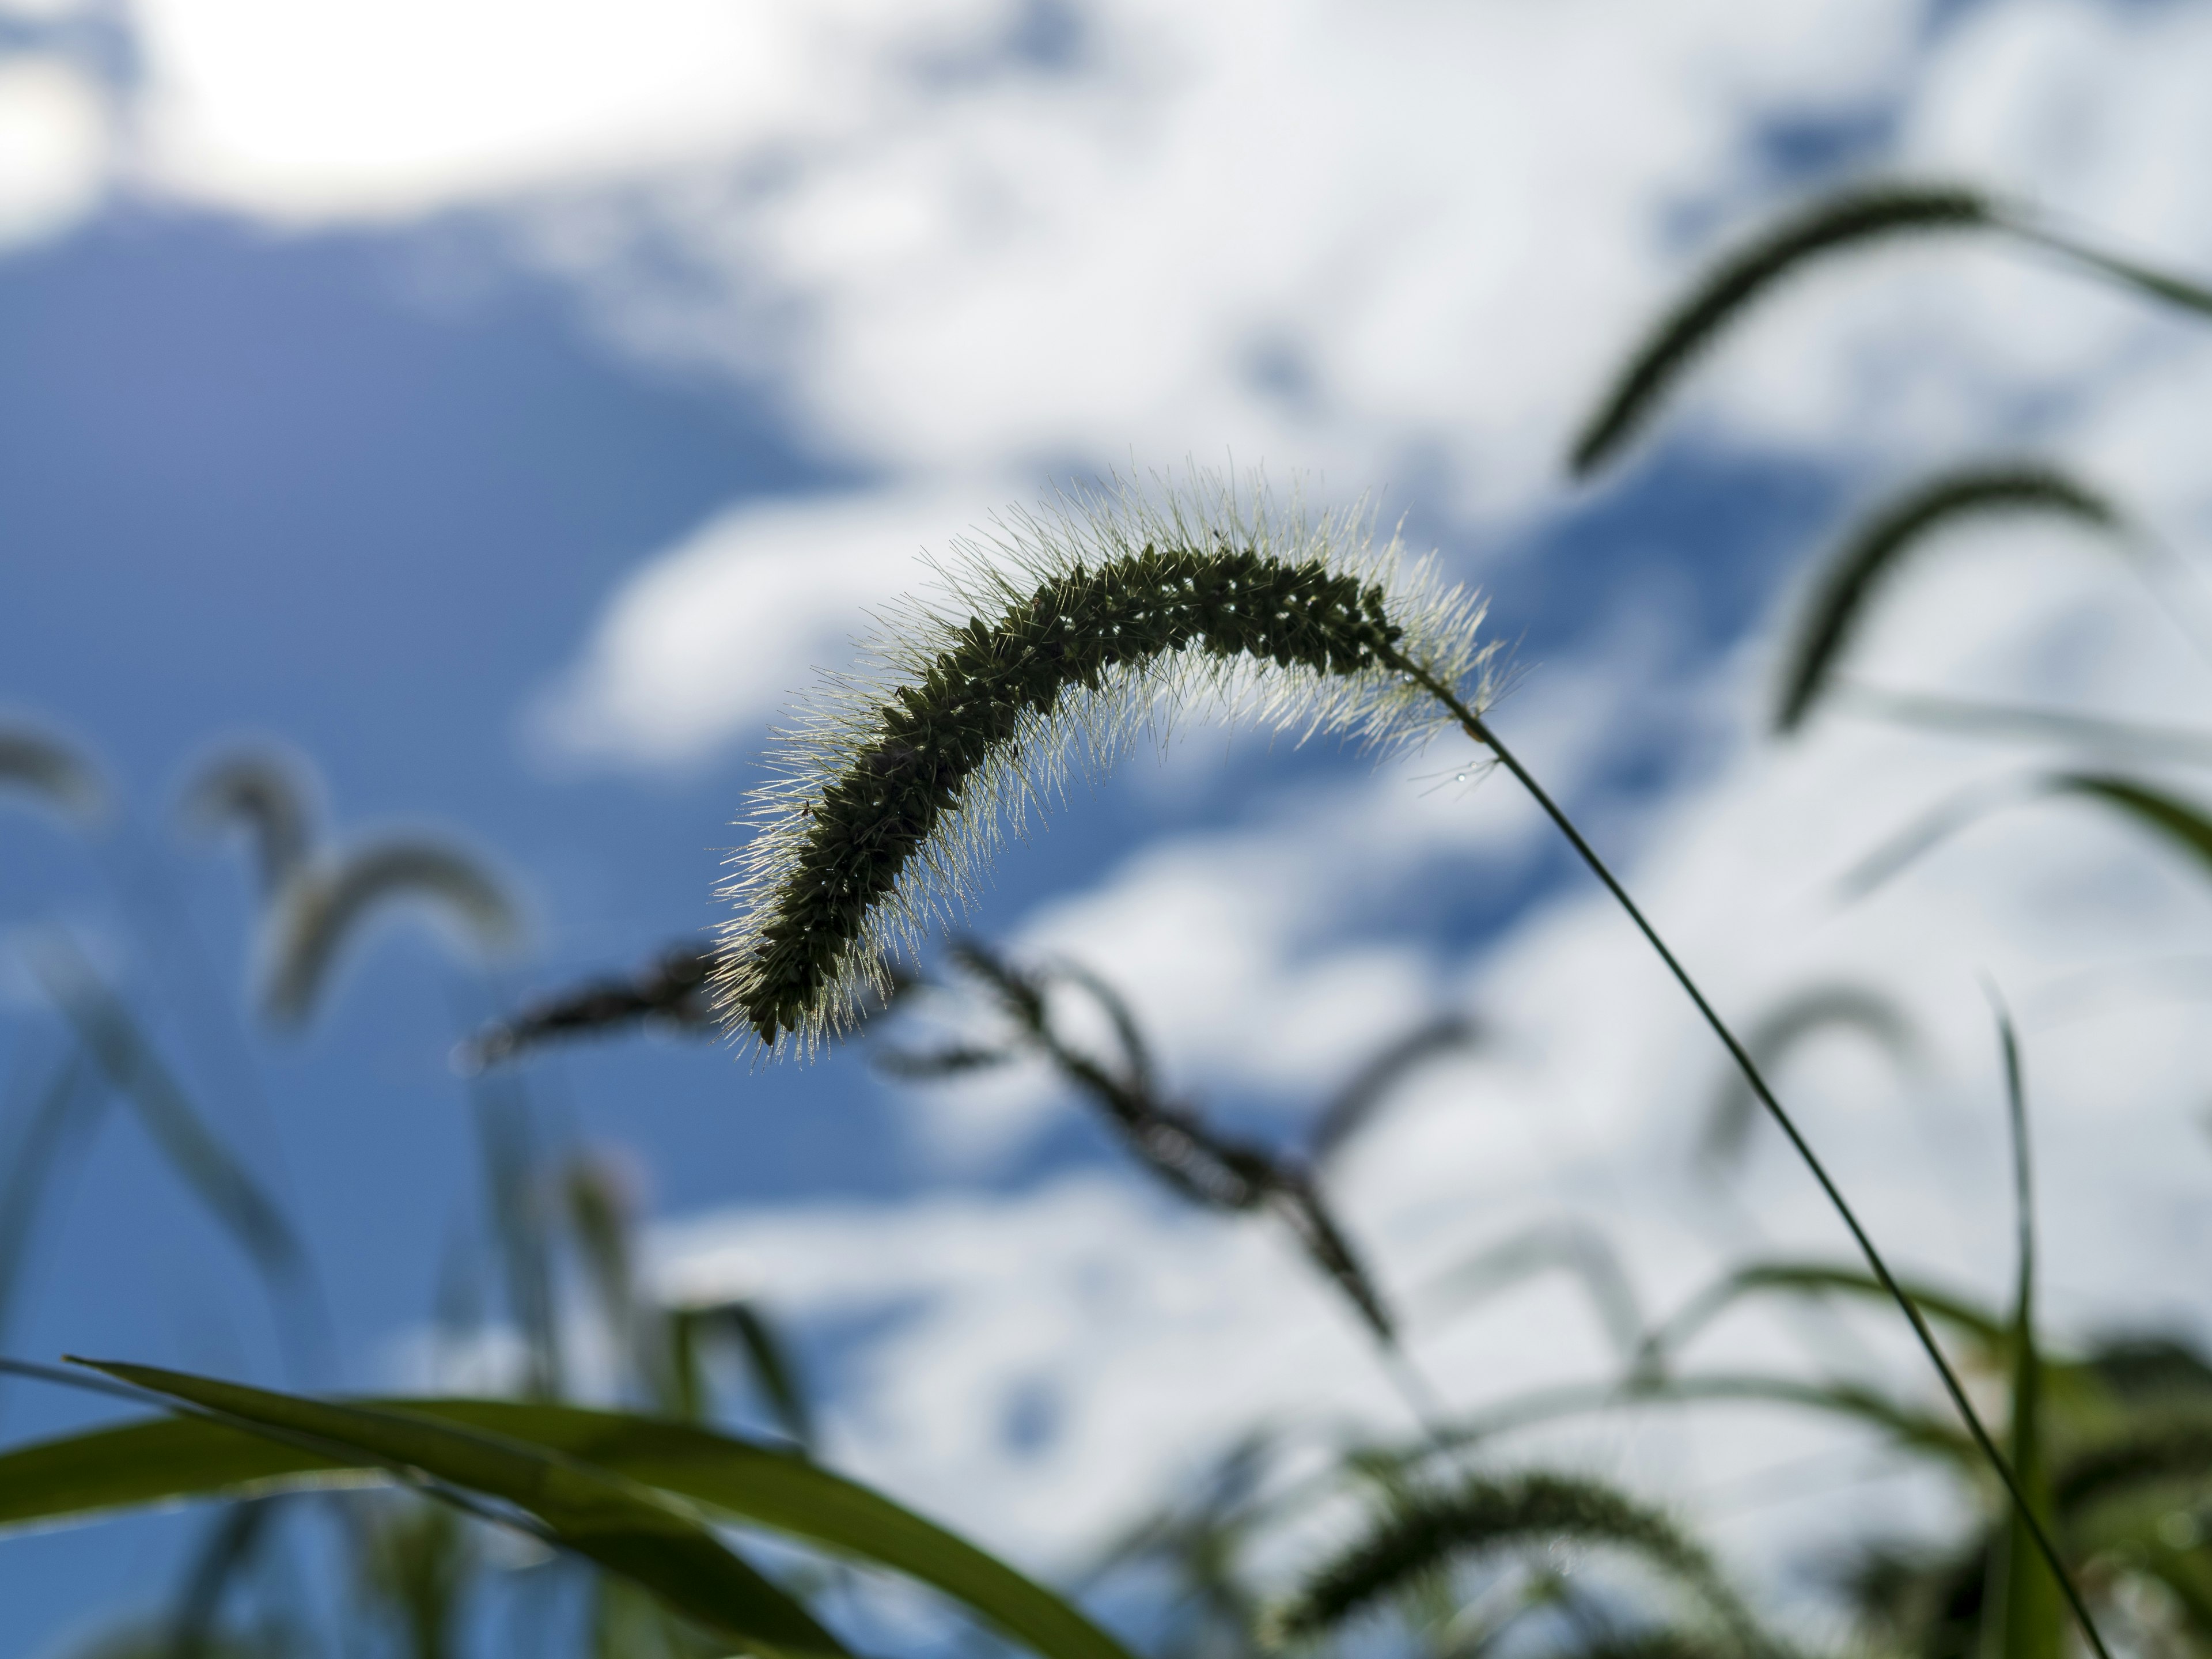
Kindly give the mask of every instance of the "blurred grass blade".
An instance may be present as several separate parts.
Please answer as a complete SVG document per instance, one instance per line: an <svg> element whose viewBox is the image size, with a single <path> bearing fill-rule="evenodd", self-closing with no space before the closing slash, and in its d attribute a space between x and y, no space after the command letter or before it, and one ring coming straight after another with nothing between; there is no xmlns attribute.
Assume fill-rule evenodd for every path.
<svg viewBox="0 0 2212 1659"><path fill-rule="evenodd" d="M1315 1572L1270 1622L1279 1635L1296 1640L1334 1633L1376 1606L1403 1596L1456 1563L1493 1557L1501 1552L1561 1540L1616 1548L1641 1558L1670 1580L1687 1588L1725 1622L1733 1638L1721 1650L1759 1654L1775 1650L1706 1553L1661 1512L1599 1482L1564 1474L1534 1473L1503 1479L1474 1477L1453 1490L1407 1496L1384 1512L1365 1533Z"/></svg>
<svg viewBox="0 0 2212 1659"><path fill-rule="evenodd" d="M313 851L314 836L309 776L306 765L274 752L243 752L217 758L202 769L188 787L180 806L186 822L209 832L241 826L252 838L264 902L269 902L308 867Z"/></svg>
<svg viewBox="0 0 2212 1659"><path fill-rule="evenodd" d="M1996 703L1885 688L1845 679L1834 679L1830 696L1844 711L1869 718L1930 729L2027 741L2071 744L2095 750L2128 750L2145 758L2212 766L2212 730L2083 714L2063 708Z"/></svg>
<svg viewBox="0 0 2212 1659"><path fill-rule="evenodd" d="M779 1328L755 1300L739 1298L718 1310L736 1334L754 1382L783 1427L800 1446L811 1449L814 1443L814 1426L806 1395L794 1357Z"/></svg>
<svg viewBox="0 0 2212 1659"><path fill-rule="evenodd" d="M2036 1282L2035 1217L2024 1082L2018 1036L2009 1014L1993 988L2006 1082L2008 1128L2014 1164L2018 1237L2017 1285L2009 1335L2013 1358L2008 1458L2020 1488L2047 1533L2052 1529L2054 1508L2043 1432L2042 1365L2033 1315ZM2064 1613L2059 1586L2041 1555L2026 1518L2014 1505L1991 1553L1990 1589L1984 1603L1998 1613L1996 1621L1985 1620L1984 1647L1989 1659L2060 1659Z"/></svg>
<svg viewBox="0 0 2212 1659"><path fill-rule="evenodd" d="M27 1118L7 1150L5 1186L0 1188L0 1341L4 1341L42 1200L57 1186L63 1158L88 1138L106 1102L106 1093L94 1084L83 1050L73 1047L29 1104Z"/></svg>
<svg viewBox="0 0 2212 1659"><path fill-rule="evenodd" d="M128 1100L171 1166L250 1256L273 1285L289 1294L304 1285L305 1254L282 1211L205 1123L139 1029L128 1010L63 934L45 935L29 955L34 971L117 1091Z"/></svg>
<svg viewBox="0 0 2212 1659"><path fill-rule="evenodd" d="M562 1392L564 1366L555 1303L551 1247L532 1127L529 1099L520 1077L512 1072L479 1072L470 1079L496 1247L507 1289L509 1310L523 1336L528 1368L521 1390L532 1398L549 1398Z"/></svg>
<svg viewBox="0 0 2212 1659"><path fill-rule="evenodd" d="M1936 1458L1970 1478L1986 1466L1974 1441L1943 1419L1854 1382L1818 1382L1754 1373L1715 1373L1669 1376L1645 1373L1614 1382L1543 1389L1487 1407L1412 1450L1410 1461L1426 1460L1521 1430L1587 1414L1618 1412L1628 1407L1694 1407L1716 1403L1758 1404L1839 1419L1875 1431L1900 1447Z"/></svg>
<svg viewBox="0 0 2212 1659"><path fill-rule="evenodd" d="M1569 1272L1583 1288L1618 1357L1626 1363L1637 1358L1645 1333L1640 1301L1607 1238L1595 1228L1571 1220L1540 1223L1484 1249L1437 1278L1423 1294L1429 1303L1463 1305L1508 1290L1536 1273L1556 1268Z"/></svg>
<svg viewBox="0 0 2212 1659"><path fill-rule="evenodd" d="M1951 186L1892 185L1856 188L1825 197L1715 265L1658 323L1585 426L1574 447L1571 466L1576 477L1588 477L1626 446L1695 359L1737 315L1801 267L1826 255L1883 240L1994 226L1999 222L1994 206L1979 192Z"/></svg>
<svg viewBox="0 0 2212 1659"><path fill-rule="evenodd" d="M1763 1262L1733 1270L1693 1297L1645 1340L1638 1364L1639 1372L1655 1375L1664 1369L1676 1353L1725 1311L1754 1296L1819 1297L1843 1295L1887 1306L1891 1293L1874 1275L1858 1267L1813 1263ZM1916 1281L1899 1279L1899 1286L1928 1320L1965 1334L1991 1354L2005 1352L2008 1345L2008 1328L2001 1320L1963 1298Z"/></svg>
<svg viewBox="0 0 2212 1659"><path fill-rule="evenodd" d="M254 1567L279 1508L279 1498L244 1499L228 1507L196 1553L170 1621L167 1659L206 1659L215 1648L222 1602L234 1583Z"/></svg>
<svg viewBox="0 0 2212 1659"><path fill-rule="evenodd" d="M312 1013L342 946L364 920L382 908L405 900L425 901L457 923L485 951L505 950L520 933L520 913L502 889L477 861L453 848L431 841L402 837L363 846L327 872L307 872L281 891L269 925L264 1006L271 1019L281 1025L298 1026Z"/></svg>
<svg viewBox="0 0 2212 1659"><path fill-rule="evenodd" d="M1911 554L1940 532L1964 522L2031 514L2056 515L2108 532L2123 527L2122 516L2104 496L2048 467L2027 463L1961 468L1925 481L1883 504L1853 530L1831 559L1786 652L1783 690L1774 720L1778 733L1796 731L1823 692L1832 672L1875 596Z"/></svg>
<svg viewBox="0 0 2212 1659"><path fill-rule="evenodd" d="M636 1296L631 1245L631 1204L622 1174L607 1158L586 1151L570 1158L560 1182L568 1226L595 1301L618 1375L618 1385L635 1382L658 1397L659 1354L643 1352L647 1328Z"/></svg>
<svg viewBox="0 0 2212 1659"><path fill-rule="evenodd" d="M1877 992L1849 985L1820 985L1801 991L1764 1014L1745 1036L1745 1047L1762 1074L1772 1075L1798 1046L1826 1031L1855 1030L1870 1038L1901 1065L1910 1064L1917 1054L1917 1041L1911 1022L1889 999ZM1760 1115L1758 1101L1738 1070L1730 1068L1716 1095L1698 1149L1698 1163L1710 1172L1740 1161Z"/></svg>
<svg viewBox="0 0 2212 1659"><path fill-rule="evenodd" d="M89 763L73 749L52 737L21 725L0 725L0 784L13 785L42 797L51 805L84 825L97 822L107 810L107 793Z"/></svg>
<svg viewBox="0 0 2212 1659"><path fill-rule="evenodd" d="M215 1413L253 1431L362 1458L392 1470L417 1470L440 1482L500 1500L537 1517L562 1547L633 1581L725 1640L783 1659L848 1659L842 1646L802 1607L727 1549L690 1512L639 1482L562 1452L401 1409L333 1404L150 1367L111 1362L83 1362L132 1385Z"/></svg>
<svg viewBox="0 0 2212 1659"><path fill-rule="evenodd" d="M1308 1158L1317 1170L1324 1168L1349 1139L1368 1124L1400 1085L1419 1067L1437 1058L1476 1046L1483 1039L1480 1027L1465 1014L1448 1013L1420 1025L1381 1050L1359 1068L1323 1109L1308 1138Z"/></svg>
<svg viewBox="0 0 2212 1659"><path fill-rule="evenodd" d="M2212 317L2212 288L2094 248L2036 224L2020 221L2011 222L2011 228L2027 240L2057 252L2090 270L2163 303L2203 316Z"/></svg>
<svg viewBox="0 0 2212 1659"><path fill-rule="evenodd" d="M2191 856L2209 873L2212 873L2212 818L2202 808L2172 793L2130 778L2103 773L2058 772L2024 776L1970 787L1939 805L1848 872L1838 884L1840 896L1847 900L1864 896L1950 836L2001 807L2052 796L2078 796L2110 805Z"/></svg>
<svg viewBox="0 0 2212 1659"><path fill-rule="evenodd" d="M691 1502L729 1521L763 1527L905 1574L961 1602L1047 1659L1130 1659L1120 1644L1057 1595L921 1516L793 1453L684 1423L571 1406L505 1401L404 1399L357 1401L358 1409L465 1429L571 1458ZM381 1481L386 1474L374 1461L260 1438L222 1422L183 1419L123 1425L0 1453L0 1528L79 1520L121 1509L283 1487Z"/></svg>

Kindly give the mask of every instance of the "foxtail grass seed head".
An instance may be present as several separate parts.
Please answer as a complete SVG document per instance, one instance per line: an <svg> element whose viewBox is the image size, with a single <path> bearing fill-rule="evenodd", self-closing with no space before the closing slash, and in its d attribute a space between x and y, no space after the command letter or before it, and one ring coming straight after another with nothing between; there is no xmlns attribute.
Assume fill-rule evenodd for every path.
<svg viewBox="0 0 2212 1659"><path fill-rule="evenodd" d="M888 961L957 908L1004 833L1060 791L1071 764L1102 769L1137 735L1191 701L1212 698L1300 738L1329 730L1388 746L1418 740L1450 718L1414 673L1453 688L1476 709L1488 703L1492 648L1479 641L1480 601L1437 580L1432 560L1406 565L1395 538L1378 545L1365 513L1310 515L1204 477L1180 489L1088 491L1003 515L935 566L936 593L890 611L864 653L872 672L835 678L779 738L771 781L753 793L753 835L723 892L739 909L725 930L715 992L727 1022L772 1048L815 1046L888 984Z"/></svg>

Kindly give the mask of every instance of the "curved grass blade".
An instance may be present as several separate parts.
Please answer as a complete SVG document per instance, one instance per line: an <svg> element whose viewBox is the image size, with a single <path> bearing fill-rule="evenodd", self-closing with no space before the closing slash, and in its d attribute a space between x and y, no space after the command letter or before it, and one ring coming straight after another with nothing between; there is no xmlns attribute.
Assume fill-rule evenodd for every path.
<svg viewBox="0 0 2212 1659"><path fill-rule="evenodd" d="M1484 1038L1480 1024L1464 1014L1447 1013L1420 1025L1377 1053L1346 1083L1322 1109L1307 1139L1308 1159L1317 1172L1324 1169L1346 1143L1370 1122L1395 1090L1413 1073L1432 1060L1478 1045Z"/></svg>
<svg viewBox="0 0 2212 1659"><path fill-rule="evenodd" d="M1847 900L1864 896L1950 836L1999 808L2053 796L2077 796L2106 805L2154 832L2212 872L2212 819L2203 808L2166 791L2119 775L2060 771L2002 781L1964 790L1932 810L1855 866L1838 884L1840 896Z"/></svg>
<svg viewBox="0 0 2212 1659"><path fill-rule="evenodd" d="M1887 1303L1890 1291L1870 1273L1853 1267L1813 1263L1763 1262L1731 1271L1698 1295L1644 1340L1638 1364L1639 1374L1656 1376L1679 1352L1722 1314L1749 1297L1768 1295L1823 1297L1839 1294L1875 1303ZM1926 1318L1966 1334L1990 1354L2003 1353L2008 1349L2009 1334L2005 1322L1962 1297L1907 1279L1900 1286Z"/></svg>
<svg viewBox="0 0 2212 1659"><path fill-rule="evenodd" d="M2159 301L2200 315L2212 317L2212 287L2161 271L2136 261L2096 249L2043 225L2019 217L2008 219L2008 228L2029 241L2051 250L2089 270Z"/></svg>
<svg viewBox="0 0 2212 1659"><path fill-rule="evenodd" d="M1598 1482L1560 1474L1537 1473L1503 1480L1474 1477L1454 1491L1415 1495L1401 1500L1361 1538L1315 1572L1272 1622L1279 1635L1297 1640L1333 1632L1382 1603L1397 1597L1457 1562L1561 1539L1620 1549L1642 1559L1692 1590L1729 1626L1737 1652L1766 1652L1773 1650L1708 1555L1662 1513Z"/></svg>
<svg viewBox="0 0 2212 1659"><path fill-rule="evenodd" d="M959 1601L1048 1659L1129 1659L1121 1646L1061 1598L932 1522L793 1453L684 1423L565 1405L487 1400L385 1399L349 1402L359 1409L440 1423L559 1454L689 1501L730 1521L763 1527L906 1575ZM124 1509L289 1487L382 1483L388 1473L373 1460L264 1439L222 1422L179 1418L102 1429L0 1453L0 1529L79 1521Z"/></svg>
<svg viewBox="0 0 2212 1659"><path fill-rule="evenodd" d="M1555 1268L1568 1271L1583 1288L1611 1345L1624 1363L1637 1358L1645 1328L1640 1302L1618 1256L1602 1232L1572 1220L1538 1224L1484 1249L1432 1282L1424 1298L1461 1305L1504 1291L1537 1273Z"/></svg>
<svg viewBox="0 0 2212 1659"><path fill-rule="evenodd" d="M405 1659L462 1659L463 1630L470 1595L483 1562L481 1549L463 1514L447 1504L395 1496L391 1503L378 1504L362 1529L355 1570L357 1589L401 1639ZM599 1587L617 1585L652 1601L627 1581L603 1577Z"/></svg>
<svg viewBox="0 0 2212 1659"><path fill-rule="evenodd" d="M215 759L198 774L184 796L180 808L187 821L210 833L234 827L242 828L252 839L264 901L268 902L308 867L315 840L311 788L304 766L275 752L243 752Z"/></svg>
<svg viewBox="0 0 2212 1659"><path fill-rule="evenodd" d="M5 1188L0 1188L0 1339L4 1340L42 1200L58 1182L64 1158L88 1138L106 1103L106 1094L94 1085L82 1049L73 1048L29 1104L27 1119L7 1149Z"/></svg>
<svg viewBox="0 0 2212 1659"><path fill-rule="evenodd" d="M64 935L49 934L28 954L33 970L118 1093L128 1100L173 1169L230 1233L283 1298L290 1298L305 1285L306 1254L281 1209L207 1125L122 1003Z"/></svg>
<svg viewBox="0 0 2212 1659"><path fill-rule="evenodd" d="M2025 1091L2019 1041L2009 1014L1992 988L2005 1073L2009 1132L2014 1155L2019 1244L2016 1293L2009 1335L2013 1353L2009 1457L2018 1485L2047 1532L2055 1523L2049 1470L2044 1443L2042 1363L2035 1333L2035 1218ZM2063 1617L2059 1586L2036 1547L2024 1516L2014 1510L1991 1552L1990 1605L2002 1619L1996 1650L2005 1659L2058 1659Z"/></svg>
<svg viewBox="0 0 2212 1659"><path fill-rule="evenodd" d="M1899 724L1972 735L2071 744L2094 750L2128 750L2146 759L2212 766L2212 730L2083 714L2061 708L1997 703L1896 690L1834 677L1829 699L1847 713Z"/></svg>
<svg viewBox="0 0 2212 1659"><path fill-rule="evenodd" d="M1774 720L1778 733L1796 732L1817 700L1875 595L1912 553L1945 528L1995 516L2052 514L2102 531L2118 532L2124 521L2106 498L2049 467L2027 463L1966 467L1926 480L1881 506L1853 531L1827 563L1821 582L1799 622L1787 652L1783 690Z"/></svg>
<svg viewBox="0 0 2212 1659"><path fill-rule="evenodd" d="M1571 468L1576 477L1588 477L1626 446L1697 357L1739 313L1806 264L1832 253L1881 240L1991 227L1999 222L1996 206L1978 191L1954 186L1891 185L1853 189L1824 198L1718 263L1660 320L1584 428L1572 452Z"/></svg>
<svg viewBox="0 0 2212 1659"><path fill-rule="evenodd" d="M0 726L0 784L11 784L43 798L49 805L83 824L96 823L107 809L107 793L90 763L76 750L53 737L20 725Z"/></svg>
<svg viewBox="0 0 2212 1659"><path fill-rule="evenodd" d="M419 839L393 839L359 848L331 871L311 873L284 889L271 920L264 1005L269 1016L280 1025L297 1026L311 1014L340 949L365 917L403 899L427 902L454 920L488 952L511 946L520 933L519 912L505 892L479 864L452 847Z"/></svg>
<svg viewBox="0 0 2212 1659"><path fill-rule="evenodd" d="M1902 1066L1917 1058L1918 1040L1910 1021L1890 1000L1876 992L1848 985L1822 985L1801 991L1764 1015L1747 1033L1745 1045L1763 1073L1775 1071L1797 1046L1821 1033L1839 1030L1856 1030L1872 1039ZM1739 1073L1731 1072L1715 1097L1698 1146L1698 1162L1709 1170L1739 1162L1759 1114L1758 1100Z"/></svg>
<svg viewBox="0 0 2212 1659"><path fill-rule="evenodd" d="M530 1098L519 1074L497 1070L477 1073L469 1079L495 1244L511 1314L524 1338L528 1370L522 1390L531 1398L549 1398L561 1393L565 1366L554 1292L553 1241L546 1214L546 1199L537 1161Z"/></svg>
<svg viewBox="0 0 2212 1659"><path fill-rule="evenodd" d="M268 1498L244 1499L230 1506L198 1550L169 1623L167 1659L206 1659L215 1650L217 1625L223 1601L234 1583L251 1571L257 1563L279 1508L280 1499Z"/></svg>
<svg viewBox="0 0 2212 1659"><path fill-rule="evenodd" d="M799 1604L722 1545L690 1512L641 1483L579 1458L486 1430L394 1408L332 1404L149 1367L112 1362L82 1362L132 1385L210 1412L253 1432L360 1455L377 1467L417 1470L443 1484L501 1500L537 1518L561 1546L640 1584L674 1609L726 1640L784 1659L848 1659L844 1649Z"/></svg>

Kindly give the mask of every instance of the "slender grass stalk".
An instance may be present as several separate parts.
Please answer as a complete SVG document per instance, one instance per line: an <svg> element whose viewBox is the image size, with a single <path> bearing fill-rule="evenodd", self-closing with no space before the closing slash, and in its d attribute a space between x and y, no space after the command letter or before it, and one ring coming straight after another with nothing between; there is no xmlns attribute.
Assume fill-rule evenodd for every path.
<svg viewBox="0 0 2212 1659"><path fill-rule="evenodd" d="M1395 664L1450 710L1470 738L1490 751L1527 791L1642 934L1740 1069L1747 1085L1807 1167L1888 1296L1905 1318L1978 1447L2006 1488L2014 1509L2057 1579L2069 1605L2099 1659L2112 1657L2077 1587L2009 1463L1984 1425L1917 1306L1902 1289L1866 1229L1812 1146L1770 1088L1755 1061L1609 868L1556 802L1477 712L1461 699L1451 685L1394 651Z"/></svg>

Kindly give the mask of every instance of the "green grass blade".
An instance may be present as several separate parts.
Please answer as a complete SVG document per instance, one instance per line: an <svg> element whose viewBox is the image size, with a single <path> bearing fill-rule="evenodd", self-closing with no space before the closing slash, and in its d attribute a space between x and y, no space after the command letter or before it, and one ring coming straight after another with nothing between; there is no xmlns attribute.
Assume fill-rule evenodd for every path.
<svg viewBox="0 0 2212 1659"><path fill-rule="evenodd" d="M1855 1030L1874 1040L1898 1065L1909 1065L1917 1055L1917 1040L1910 1019L1886 995L1849 984L1827 984L1802 989L1764 1013L1745 1035L1745 1046L1763 1073L1776 1071L1799 1045L1826 1031ZM1739 1073L1731 1069L1714 1098L1698 1147L1698 1162L1706 1171L1716 1172L1741 1160L1760 1112L1757 1098Z"/></svg>
<svg viewBox="0 0 2212 1659"><path fill-rule="evenodd" d="M1730 1272L1698 1294L1646 1340L1638 1368L1646 1373L1657 1375L1682 1347L1725 1311L1753 1296L1824 1297L1839 1295L1885 1305L1891 1300L1888 1289L1868 1272L1851 1266L1771 1261L1756 1263ZM1899 1286L1928 1320L1965 1334L1990 1353L2003 1352L2008 1348L2009 1332L2005 1321L1957 1295L1913 1280L1899 1280Z"/></svg>
<svg viewBox="0 0 2212 1659"><path fill-rule="evenodd" d="M95 822L106 811L107 793L90 763L80 753L52 737L25 726L12 725L0 726L0 783L24 788L45 799L49 805L86 825Z"/></svg>
<svg viewBox="0 0 2212 1659"><path fill-rule="evenodd" d="M2014 1155L2019 1238L2017 1284L2010 1333L2014 1359L2008 1456L2019 1486L2047 1532L2052 1528L2053 1503L2043 1434L2042 1366L2034 1324L2035 1223L2025 1091L2018 1038L2009 1015L2000 1002L1996 1008L2007 1086L2008 1118ZM1990 1589L1984 1603L1997 1613L1996 1622L1985 1621L1984 1648L1990 1659L2059 1659L2064 1612L2058 1585L2039 1552L2023 1515L2014 1507L1991 1554Z"/></svg>
<svg viewBox="0 0 2212 1659"><path fill-rule="evenodd" d="M2191 857L2208 873L2212 873L2212 817L2203 807L2162 789L2117 774L2058 772L2008 779L1966 789L1934 808L1862 861L1838 884L1846 899L1863 896L1954 835L2000 808L2052 796L2079 796L2111 806Z"/></svg>
<svg viewBox="0 0 2212 1659"><path fill-rule="evenodd" d="M5 1184L0 1187L0 1340L4 1340L32 1240L40 1203L57 1183L64 1156L85 1139L106 1103L105 1092L92 1085L83 1051L73 1048L30 1103L27 1120L7 1150Z"/></svg>
<svg viewBox="0 0 2212 1659"><path fill-rule="evenodd" d="M1624 448L1698 356L1740 313L1802 267L1828 254L1895 238L1990 227L1999 222L1995 208L1978 192L1954 187L1893 185L1856 188L1825 197L1715 265L1651 331L1582 432L1571 459L1574 475L1586 477Z"/></svg>
<svg viewBox="0 0 2212 1659"><path fill-rule="evenodd" d="M2117 508L2100 494L2048 467L2030 463L1960 468L1925 481L1884 503L1850 532L1832 558L1786 651L1784 689L1774 720L1778 733L1797 730L1826 689L1832 672L1878 593L1915 553L1944 529L1974 520L2033 514L2057 515L2099 530L2118 531L2124 522Z"/></svg>
<svg viewBox="0 0 2212 1659"><path fill-rule="evenodd" d="M848 1659L843 1649L801 1606L722 1545L699 1519L648 1486L570 1454L504 1436L496 1431L386 1407L329 1403L150 1367L110 1362L87 1362L125 1382L221 1415L252 1431L360 1457L395 1472L415 1470L446 1485L496 1498L536 1516L560 1545L649 1590L668 1606L725 1639L784 1659Z"/></svg>
<svg viewBox="0 0 2212 1659"><path fill-rule="evenodd" d="M117 1091L126 1097L170 1165L273 1283L290 1290L303 1283L305 1253L280 1208L207 1125L123 1004L64 936L52 934L30 954L33 968Z"/></svg>
<svg viewBox="0 0 2212 1659"><path fill-rule="evenodd" d="M552 1397L562 1392L564 1359L555 1307L550 1231L545 1217L546 1196L539 1177L529 1097L519 1073L488 1070L476 1073L469 1082L488 1192L488 1204L510 1313L523 1335L528 1367L522 1390L534 1398Z"/></svg>
<svg viewBox="0 0 2212 1659"><path fill-rule="evenodd" d="M429 904L455 924L489 955L510 948L520 933L520 915L514 902L491 873L471 855L442 842L400 836L361 846L326 870L306 870L277 890L266 925L268 973L264 998L266 1013L280 1027L297 1028L312 1015L344 943L373 914L402 901Z"/></svg>
<svg viewBox="0 0 2212 1659"><path fill-rule="evenodd" d="M1571 1220L1536 1224L1484 1249L1437 1278L1424 1292L1424 1300L1459 1308L1505 1291L1537 1274L1557 1268L1571 1274L1583 1291L1615 1353L1626 1363L1637 1356L1644 1329L1641 1303L1611 1243L1597 1229Z"/></svg>
<svg viewBox="0 0 2212 1659"><path fill-rule="evenodd" d="M2160 302L2203 316L2212 317L2212 288L2191 279L2180 277L2097 249L2035 225L2021 223L2012 226L2016 234L2034 243L2048 248L2094 271Z"/></svg>
<svg viewBox="0 0 2212 1659"><path fill-rule="evenodd" d="M907 1575L961 1602L1047 1659L1129 1659L1121 1645L1060 1596L925 1518L797 1455L688 1424L562 1405L484 1400L369 1400L358 1407L448 1425L544 1449L689 1500L730 1521L764 1527ZM30 1445L0 1455L0 1528L78 1521L117 1510L280 1487L374 1483L386 1478L374 1464L255 1437L219 1422L180 1419L137 1423Z"/></svg>

